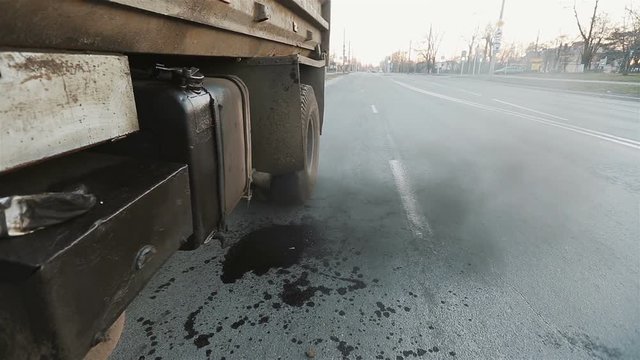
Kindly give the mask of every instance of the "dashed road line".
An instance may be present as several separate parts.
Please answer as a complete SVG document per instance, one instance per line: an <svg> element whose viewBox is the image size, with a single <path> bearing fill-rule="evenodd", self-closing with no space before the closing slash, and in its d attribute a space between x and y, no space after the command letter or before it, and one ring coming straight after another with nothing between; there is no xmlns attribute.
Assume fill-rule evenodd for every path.
<svg viewBox="0 0 640 360"><path fill-rule="evenodd" d="M390 127L387 119L383 119L386 136L389 149L393 157L389 163L396 187L401 199L409 225L411 231L415 237L420 238L426 235L432 237L432 230L426 218L421 211L412 188L408 177L400 158L400 154L390 131ZM379 113L375 105L371 104L371 109L374 114Z"/></svg>
<svg viewBox="0 0 640 360"><path fill-rule="evenodd" d="M416 198L401 160L393 159L389 161L389 162L396 186L398 192L399 192L406 215L409 222L410 229L416 238L425 235L431 236L432 232L431 228L427 220L422 213L417 203Z"/></svg>

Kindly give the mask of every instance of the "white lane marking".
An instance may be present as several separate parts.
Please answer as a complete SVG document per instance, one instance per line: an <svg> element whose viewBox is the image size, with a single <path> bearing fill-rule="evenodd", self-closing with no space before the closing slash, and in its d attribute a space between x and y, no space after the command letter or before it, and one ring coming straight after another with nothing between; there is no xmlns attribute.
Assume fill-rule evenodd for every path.
<svg viewBox="0 0 640 360"><path fill-rule="evenodd" d="M432 236L432 230L427 220L422 213L418 205L407 175L400 159L400 154L390 130L389 121L384 117L382 117L387 140L387 145L393 157L389 162L396 186L397 190L399 194L409 223L409 227L413 235L418 238L424 235ZM371 105L372 112L377 115L378 111L374 105Z"/></svg>
<svg viewBox="0 0 640 360"><path fill-rule="evenodd" d="M482 96L482 94L475 92L462 89L458 89L456 88L457 90L473 95L480 97Z"/></svg>
<svg viewBox="0 0 640 360"><path fill-rule="evenodd" d="M430 226L426 219L423 215L419 208L413 191L410 184L406 173L402 164L399 160L389 160L389 162L394 178L397 189L400 195L405 212L408 219L411 231L416 237L420 237L426 234L430 236L433 234Z"/></svg>
<svg viewBox="0 0 640 360"><path fill-rule="evenodd" d="M412 86L395 80L392 80L399 85L416 92L446 100L486 110L510 115L552 126L579 133L597 138L629 147L640 150L640 145L636 145L636 141L628 139L621 138L608 134L595 132L595 131L574 126L560 123L534 116L491 106L481 104L452 97L432 92L418 88Z"/></svg>
<svg viewBox="0 0 640 360"><path fill-rule="evenodd" d="M543 115L551 117L557 119L565 121L569 121L568 119L558 116L544 112L536 110L519 105L514 104L512 103L497 99L492 99L492 100L503 104L518 108L524 110Z"/></svg>
<svg viewBox="0 0 640 360"><path fill-rule="evenodd" d="M434 82L430 82L427 84L430 84L446 88L448 88L459 91L476 96L481 97L482 95L482 94L475 92L467 90L452 86L445 85Z"/></svg>
<svg viewBox="0 0 640 360"><path fill-rule="evenodd" d="M621 85L636 86L640 86L640 83L633 81L614 81L592 80L577 79L557 78L543 78L523 76L517 76L509 75L504 78L507 79L518 79L529 80L544 81L567 82L585 83L606 84Z"/></svg>
<svg viewBox="0 0 640 360"><path fill-rule="evenodd" d="M614 135L580 127L575 125L562 123L561 125L567 126L576 129L611 138L625 142L640 145L640 141L630 139L617 136ZM504 101L497 99L493 99L494 101L514 107L524 110L536 113L554 118L568 122L571 120L565 118L554 115L529 108ZM552 122L557 123L550 120L544 120Z"/></svg>

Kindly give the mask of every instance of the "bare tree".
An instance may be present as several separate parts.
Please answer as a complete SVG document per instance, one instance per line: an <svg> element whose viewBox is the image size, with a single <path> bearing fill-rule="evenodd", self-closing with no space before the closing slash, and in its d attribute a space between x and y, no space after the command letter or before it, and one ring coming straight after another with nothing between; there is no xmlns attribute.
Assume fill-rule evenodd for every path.
<svg viewBox="0 0 640 360"><path fill-rule="evenodd" d="M490 61L492 56L493 40L495 30L492 24L490 23L485 27L485 31L482 38L485 42L484 44L483 63L487 61L488 60Z"/></svg>
<svg viewBox="0 0 640 360"><path fill-rule="evenodd" d="M474 32L469 39L468 47L467 60L467 72L470 72L471 61L470 60L472 57L472 52L474 48L475 43L479 35L478 34L478 29L477 26Z"/></svg>
<svg viewBox="0 0 640 360"><path fill-rule="evenodd" d="M408 68L408 64L409 60L408 53L405 51L398 50L390 55L391 63L391 72L406 72Z"/></svg>
<svg viewBox="0 0 640 360"><path fill-rule="evenodd" d="M608 37L610 50L616 50L622 52L623 58L620 64L619 71L624 74L628 74L632 63L636 64L640 63L640 39L640 13L627 6L626 9L626 16L622 24L620 24L613 29Z"/></svg>
<svg viewBox="0 0 640 360"><path fill-rule="evenodd" d="M432 25L430 25L428 34L422 41L420 46L417 50L418 55L422 60L426 62L427 68L427 72L432 72L435 68L436 57L444 35L443 33L433 29Z"/></svg>
<svg viewBox="0 0 640 360"><path fill-rule="evenodd" d="M504 48L500 52L500 53L496 55L498 62L505 65L509 63L518 62L522 55L523 51L523 46L519 44L513 43L505 44Z"/></svg>
<svg viewBox="0 0 640 360"><path fill-rule="evenodd" d="M585 69L590 69L592 58L601 46L603 41L607 35L607 21L606 17L598 13L598 8L599 0L596 0L594 5L593 12L588 25L588 30L581 24L576 7L575 2L573 8L574 16L576 20L579 31L583 41L583 50L581 59Z"/></svg>

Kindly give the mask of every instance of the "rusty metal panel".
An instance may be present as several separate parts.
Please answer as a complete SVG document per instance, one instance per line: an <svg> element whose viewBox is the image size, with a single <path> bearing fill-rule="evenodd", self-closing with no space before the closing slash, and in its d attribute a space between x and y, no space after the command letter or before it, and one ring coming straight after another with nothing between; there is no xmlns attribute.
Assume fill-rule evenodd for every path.
<svg viewBox="0 0 640 360"><path fill-rule="evenodd" d="M0 176L0 196L22 193L35 193L49 191L62 184L82 184L99 199L94 208L80 217L23 236L0 241L0 328L0 359L80 359L134 298L157 270L192 232L187 165L140 161L118 157L83 152L33 166Z"/></svg>
<svg viewBox="0 0 640 360"><path fill-rule="evenodd" d="M327 0L280 0L280 4L281 3L291 9L295 12L302 17L306 17L310 19L321 27L322 29L329 30L329 18L323 16L323 7L330 2Z"/></svg>
<svg viewBox="0 0 640 360"><path fill-rule="evenodd" d="M295 54L310 56L318 52L313 49L313 43L322 42L321 49L328 53L328 46L324 45L328 38L328 32L312 21L301 18L297 22L299 32L287 31L275 25L256 22L246 16L240 18L247 29L245 32L231 31L204 23L215 17L203 18L201 22L175 17L164 15L157 12L144 11L105 0L95 1L77 0L0 0L0 46L14 48L29 48L96 51L108 52L240 57L269 56L281 56ZM232 5L216 0L173 1L198 17L220 7ZM312 41L307 41L307 28L314 32ZM248 35L251 31L256 35L262 28L266 37ZM274 0L265 1L281 8ZM290 20L299 16L289 14ZM232 3L247 3L242 1ZM292 30L293 23L289 22Z"/></svg>
<svg viewBox="0 0 640 360"><path fill-rule="evenodd" d="M9 52L0 52L0 129L0 172L33 162L122 136L138 130L138 126L128 63L126 56L56 53Z"/></svg>
<svg viewBox="0 0 640 360"><path fill-rule="evenodd" d="M320 30L328 30L328 23L324 21L319 25L312 24L302 17L296 14L274 0L262 0L258 3L253 1L238 1L228 2L203 0L176 1L172 0L108 0L108 1L184 20L269 40L312 50L320 41ZM262 4L261 9L268 9L268 11L261 11L261 18L256 18L256 4ZM307 31L311 31L311 37L307 38ZM310 13L303 12L304 15L310 16ZM307 8L312 11L311 7ZM265 12L268 16L264 16Z"/></svg>

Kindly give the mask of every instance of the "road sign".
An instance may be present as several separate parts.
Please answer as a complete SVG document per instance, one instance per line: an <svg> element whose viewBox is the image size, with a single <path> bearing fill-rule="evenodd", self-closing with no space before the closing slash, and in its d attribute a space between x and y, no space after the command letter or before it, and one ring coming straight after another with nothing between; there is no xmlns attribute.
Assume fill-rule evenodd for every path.
<svg viewBox="0 0 640 360"><path fill-rule="evenodd" d="M493 43L493 48L494 52L498 52L500 50L502 37L502 30L501 28L497 28L494 34Z"/></svg>

